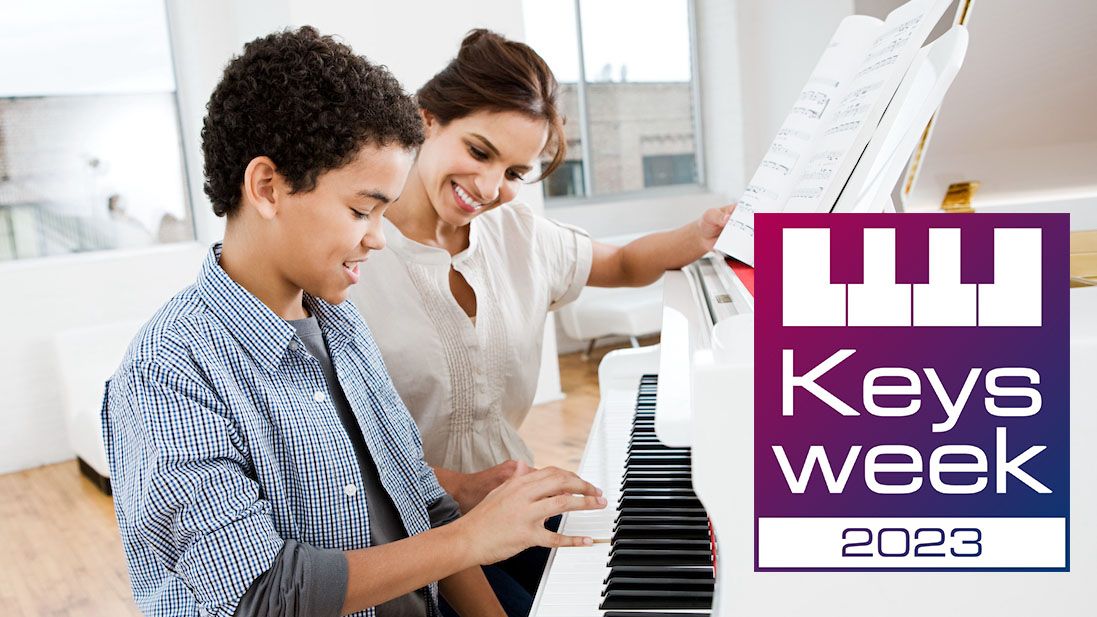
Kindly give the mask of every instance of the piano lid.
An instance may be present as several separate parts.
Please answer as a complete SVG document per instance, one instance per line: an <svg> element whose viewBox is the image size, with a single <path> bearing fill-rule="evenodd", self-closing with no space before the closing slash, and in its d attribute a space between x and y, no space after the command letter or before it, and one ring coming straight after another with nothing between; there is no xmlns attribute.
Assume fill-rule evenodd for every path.
<svg viewBox="0 0 1097 617"><path fill-rule="evenodd" d="M971 181L980 183L971 203L975 209L1001 206L1017 210L1049 207L1056 211L1072 211L1075 229L1097 229L1097 74L1090 65L1097 54L1097 38L1091 34L1097 21L1097 3L1090 0L1058 0L1052 3L1034 3L1028 0L970 0L965 20L971 39L965 63L934 121L919 153L913 158L900 191L905 211L938 211L950 185ZM965 12L961 6L956 19L962 19Z"/></svg>

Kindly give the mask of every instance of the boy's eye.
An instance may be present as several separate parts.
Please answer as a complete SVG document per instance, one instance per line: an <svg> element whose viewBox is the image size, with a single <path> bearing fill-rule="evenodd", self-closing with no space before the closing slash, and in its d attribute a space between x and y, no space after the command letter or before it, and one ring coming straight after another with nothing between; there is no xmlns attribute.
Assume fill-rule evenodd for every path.
<svg viewBox="0 0 1097 617"><path fill-rule="evenodd" d="M351 208L354 218L359 220L367 218L371 212L363 212L353 208Z"/></svg>

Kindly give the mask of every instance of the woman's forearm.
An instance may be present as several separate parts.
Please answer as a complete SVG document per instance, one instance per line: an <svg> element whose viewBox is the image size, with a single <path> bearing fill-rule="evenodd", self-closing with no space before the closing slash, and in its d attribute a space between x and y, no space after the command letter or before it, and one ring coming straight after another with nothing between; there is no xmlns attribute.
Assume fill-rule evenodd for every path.
<svg viewBox="0 0 1097 617"><path fill-rule="evenodd" d="M441 593L452 608L462 617L504 617L506 613L501 606L493 590L487 580L481 567L475 566L456 573L439 582Z"/></svg>
<svg viewBox="0 0 1097 617"><path fill-rule="evenodd" d="M655 282L665 271L681 268L695 261L708 252L698 226L694 221L677 229L648 235L637 239L622 247L623 255L623 269L629 286L644 286Z"/></svg>
<svg viewBox="0 0 1097 617"><path fill-rule="evenodd" d="M724 225L730 216L733 205L719 209L710 209L698 220L673 230L646 235L620 247L594 242L591 271L587 285L602 287L643 286L653 283L666 271L681 268L695 261L712 249Z"/></svg>

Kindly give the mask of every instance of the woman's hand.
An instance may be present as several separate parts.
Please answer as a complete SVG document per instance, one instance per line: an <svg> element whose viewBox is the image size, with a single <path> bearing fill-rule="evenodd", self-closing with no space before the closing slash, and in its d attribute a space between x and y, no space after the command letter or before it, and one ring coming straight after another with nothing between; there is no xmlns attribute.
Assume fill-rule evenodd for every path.
<svg viewBox="0 0 1097 617"><path fill-rule="evenodd" d="M593 541L590 537L567 536L549 531L544 525L546 519L568 511L603 509L607 503L600 490L573 473L552 467L514 476L487 495L478 506L452 524L463 526L462 533L469 533L469 544L477 562L483 565L499 562L531 546L553 547L590 545Z"/></svg>
<svg viewBox="0 0 1097 617"><path fill-rule="evenodd" d="M515 476L527 473L534 469L522 461L509 460L497 465L476 473L464 473L447 470L435 469L438 478L443 487L456 501L462 513L468 513L482 501L486 495L506 481Z"/></svg>
<svg viewBox="0 0 1097 617"><path fill-rule="evenodd" d="M715 244L724 227L730 219L732 213L735 208L735 203L721 208L713 208L705 211L699 220L697 221L701 244L705 252L713 250Z"/></svg>

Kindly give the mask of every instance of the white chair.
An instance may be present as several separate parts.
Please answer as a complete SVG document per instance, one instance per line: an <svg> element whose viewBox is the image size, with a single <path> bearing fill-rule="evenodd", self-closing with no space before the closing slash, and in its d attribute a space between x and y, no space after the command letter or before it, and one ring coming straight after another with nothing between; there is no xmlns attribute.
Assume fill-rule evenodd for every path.
<svg viewBox="0 0 1097 617"><path fill-rule="evenodd" d="M585 288L577 299L557 312L557 319L565 334L574 339L588 342L584 358L588 357L599 339L610 336L628 336L634 348L639 347L638 337L658 332L661 328L662 312L662 278L656 284L641 288Z"/></svg>
<svg viewBox="0 0 1097 617"><path fill-rule="evenodd" d="M129 344L143 323L139 321L128 321L64 330L57 333L53 339L65 408L65 417L69 443L75 452L82 472L106 493L110 493L109 470L102 440L101 410L105 383L117 368Z"/></svg>

